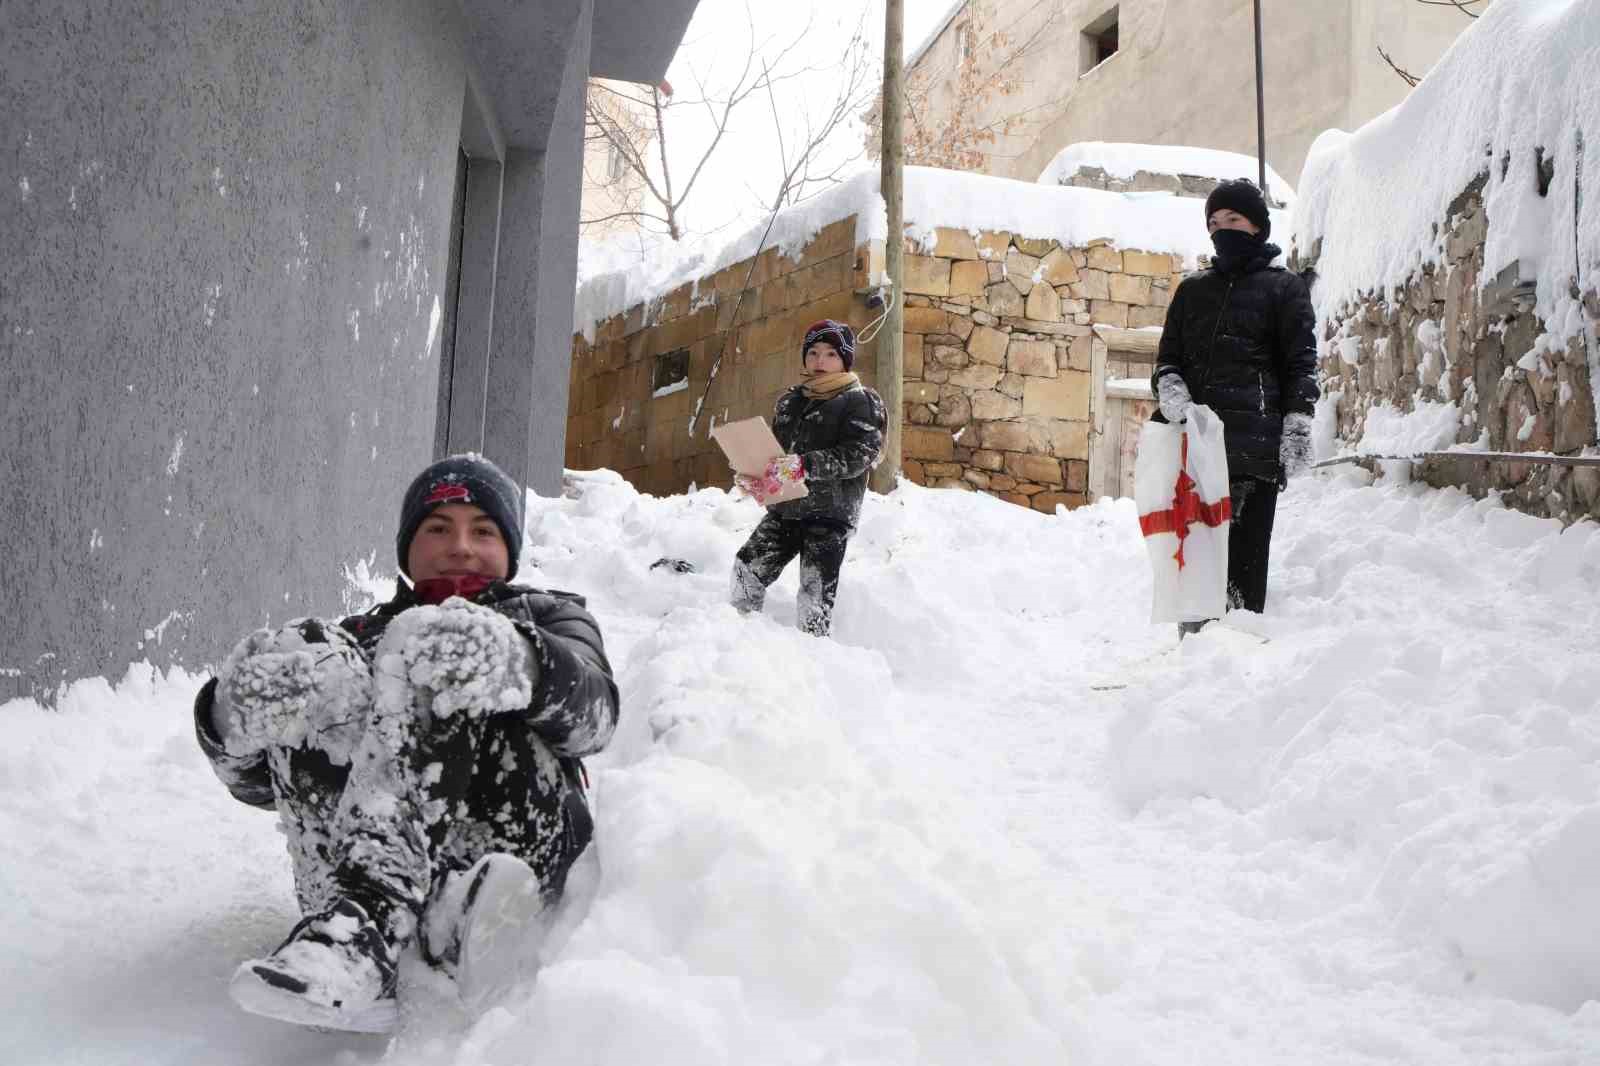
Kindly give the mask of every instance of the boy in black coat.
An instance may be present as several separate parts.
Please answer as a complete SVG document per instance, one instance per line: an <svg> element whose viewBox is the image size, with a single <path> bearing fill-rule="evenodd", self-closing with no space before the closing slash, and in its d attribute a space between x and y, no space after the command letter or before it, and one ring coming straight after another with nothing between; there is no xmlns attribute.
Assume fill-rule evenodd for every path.
<svg viewBox="0 0 1600 1066"><path fill-rule="evenodd" d="M1259 613L1265 605L1270 543L1278 490L1310 465L1312 415L1317 398L1315 319L1305 284L1296 274L1271 265L1281 249L1267 242L1271 226L1266 200L1253 183L1239 178L1218 184L1205 203L1207 224L1216 252L1209 270L1186 278L1175 292L1167 314L1152 383L1163 417L1172 423L1183 423L1193 402L1208 405L1224 422L1232 507L1229 537L1229 604ZM1191 631L1203 623L1185 623L1183 629Z"/></svg>
<svg viewBox="0 0 1600 1066"><path fill-rule="evenodd" d="M826 319L809 326L801 349L806 380L785 392L776 404L772 431L787 454L772 461L762 479L737 477L738 485L761 502L784 482L804 481L808 495L772 505L736 557L732 578L732 602L741 612L759 612L767 589L797 553L800 557L800 592L797 603L797 626L816 636L828 636L843 558L860 513L869 472L880 458L886 424L885 408L877 392L863 386L852 371L856 334L848 324Z"/></svg>
<svg viewBox="0 0 1600 1066"><path fill-rule="evenodd" d="M618 696L596 622L577 595L512 585L522 540L516 484L482 456L460 455L433 464L413 481L404 499L396 547L401 569L410 579L387 604L338 622L303 619L246 637L199 693L194 710L198 740L222 781L240 801L277 811L288 840L302 920L276 952L239 966L229 990L241 1007L286 1021L362 1031L384 1031L396 1024L396 962L401 949L417 938L425 958L457 976L464 998L478 1000L535 948L542 912L562 893L569 868L593 834L578 759L605 747L618 721Z"/></svg>

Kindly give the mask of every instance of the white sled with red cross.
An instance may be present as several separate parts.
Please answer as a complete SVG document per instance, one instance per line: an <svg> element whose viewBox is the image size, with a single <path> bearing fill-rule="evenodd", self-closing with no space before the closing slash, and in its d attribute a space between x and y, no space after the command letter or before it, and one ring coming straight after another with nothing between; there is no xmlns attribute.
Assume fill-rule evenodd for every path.
<svg viewBox="0 0 1600 1066"><path fill-rule="evenodd" d="M1152 622L1185 622L1220 618L1225 611L1228 564L1228 529L1231 513L1223 423L1209 408L1195 404L1186 423L1179 425L1151 421L1142 426L1135 466L1135 501L1153 572Z"/></svg>

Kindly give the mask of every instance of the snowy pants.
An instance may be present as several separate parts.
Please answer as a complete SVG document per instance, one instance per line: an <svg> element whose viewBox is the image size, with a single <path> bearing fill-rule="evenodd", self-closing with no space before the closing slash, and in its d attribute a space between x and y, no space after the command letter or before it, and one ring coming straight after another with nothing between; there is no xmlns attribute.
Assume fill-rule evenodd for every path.
<svg viewBox="0 0 1600 1066"><path fill-rule="evenodd" d="M531 731L499 729L493 716L433 718L405 685L382 687L367 728L346 768L315 749L279 749L268 754L275 800L288 836L300 906L307 915L327 910L339 897L360 902L398 948L413 938L429 899L444 888L446 878L492 852L505 852L526 861L538 876L547 899L560 897L570 867L592 834L592 818L557 757Z"/></svg>
<svg viewBox="0 0 1600 1066"><path fill-rule="evenodd" d="M765 516L737 554L732 577L732 604L742 612L760 612L767 590L797 553L800 558L800 588L797 600L797 627L815 636L828 636L839 579L850 533L848 528L827 520L812 519L784 520L769 513Z"/></svg>
<svg viewBox="0 0 1600 1066"><path fill-rule="evenodd" d="M1228 602L1230 608L1261 612L1265 606L1271 538L1279 489L1276 483L1248 477L1229 481L1232 515L1229 530Z"/></svg>

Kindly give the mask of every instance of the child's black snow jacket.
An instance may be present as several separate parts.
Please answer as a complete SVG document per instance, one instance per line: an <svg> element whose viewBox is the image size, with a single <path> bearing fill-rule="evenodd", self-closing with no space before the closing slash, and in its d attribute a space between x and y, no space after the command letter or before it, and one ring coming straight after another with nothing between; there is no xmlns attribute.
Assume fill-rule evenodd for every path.
<svg viewBox="0 0 1600 1066"><path fill-rule="evenodd" d="M779 398L775 408L773 433L786 452L802 456L808 496L773 505L770 512L785 520L822 519L853 529L858 519L870 471L882 452L886 420L884 404L876 392L857 383L828 399L809 399L802 384L792 387Z"/></svg>
<svg viewBox="0 0 1600 1066"><path fill-rule="evenodd" d="M1268 243L1262 255L1235 271L1210 270L1185 278L1174 294L1167 315L1151 384L1154 390L1162 374L1177 373L1182 377L1195 403L1209 406L1224 422L1230 477L1250 476L1273 481L1281 480L1279 452L1284 414L1312 414L1317 400L1315 318L1305 284L1297 274L1269 265L1280 249Z"/></svg>
<svg viewBox="0 0 1600 1066"><path fill-rule="evenodd" d="M522 712L491 715L480 760L520 752L535 736L557 756L564 770L562 782L525 782L516 809L532 804L562 818L580 850L593 830L582 795L580 757L600 751L609 741L617 724L619 699L597 624L579 595L496 582L473 599L507 617L532 645L540 673L530 706ZM213 731L211 716L216 680L212 678L200 691L193 706L198 740L219 778L238 800L261 808L275 806L266 753L242 757L229 754ZM364 614L342 619L340 626L354 636L370 659L391 619L419 602L412 591L401 583L394 599ZM332 788L341 790L349 767L331 764L321 751L295 749L290 760ZM513 764L532 768L538 760L518 757ZM473 806L498 810L498 801Z"/></svg>

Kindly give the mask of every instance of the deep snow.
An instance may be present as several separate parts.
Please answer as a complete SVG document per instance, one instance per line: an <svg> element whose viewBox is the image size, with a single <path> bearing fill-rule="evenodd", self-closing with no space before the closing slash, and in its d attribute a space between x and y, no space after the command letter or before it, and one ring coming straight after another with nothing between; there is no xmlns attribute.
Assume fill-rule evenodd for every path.
<svg viewBox="0 0 1600 1066"><path fill-rule="evenodd" d="M238 1013L223 990L232 966L281 938L292 919L288 865L272 816L234 803L210 773L189 732L188 703L201 678L135 666L119 684L82 680L50 712L25 700L1 706L0 831L9 852L0 877L0 1058L12 1063L865 1063L1158 1064L1594 1063L1600 1056L1600 802L1599 528L1539 521L1454 492L1378 483L1348 468L1296 482L1282 499L1269 613L1239 623L1271 642L1214 627L1176 648L1170 626L1149 626L1149 571L1129 500L1044 517L979 495L905 487L869 501L846 568L831 642L793 631L794 573L779 582L763 619L740 619L725 603L728 562L759 511L716 490L652 500L606 473L575 475L570 499L531 499L524 580L585 592L602 622L624 695L624 721L612 749L592 762L599 842L578 870L537 982L473 1020L415 966L406 971L413 1014L394 1041L302 1031ZM647 569L662 555L694 561L698 575Z"/></svg>

